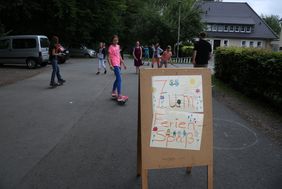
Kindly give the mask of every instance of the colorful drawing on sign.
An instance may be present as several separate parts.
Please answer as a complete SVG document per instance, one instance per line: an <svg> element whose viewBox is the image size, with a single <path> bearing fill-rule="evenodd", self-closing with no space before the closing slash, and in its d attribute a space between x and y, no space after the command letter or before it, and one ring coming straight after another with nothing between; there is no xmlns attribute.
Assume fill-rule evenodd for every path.
<svg viewBox="0 0 282 189"><path fill-rule="evenodd" d="M163 109L157 109L154 113L153 120L150 145L152 147L182 149L199 150L201 145L201 139L203 124L203 114L196 113L192 113L176 111L167 111Z"/></svg>
<svg viewBox="0 0 282 189"><path fill-rule="evenodd" d="M202 82L202 78L199 74L194 76L155 76L152 78L153 96L153 109L158 108L163 108L169 110L174 110L189 112L203 112L203 103Z"/></svg>
<svg viewBox="0 0 282 189"><path fill-rule="evenodd" d="M168 148L181 149L200 150L202 133L204 115L203 114L203 96L202 77L199 75L194 75L192 76L154 76L152 79L153 94L152 92L153 106L153 120L152 125L150 146L153 147Z"/></svg>

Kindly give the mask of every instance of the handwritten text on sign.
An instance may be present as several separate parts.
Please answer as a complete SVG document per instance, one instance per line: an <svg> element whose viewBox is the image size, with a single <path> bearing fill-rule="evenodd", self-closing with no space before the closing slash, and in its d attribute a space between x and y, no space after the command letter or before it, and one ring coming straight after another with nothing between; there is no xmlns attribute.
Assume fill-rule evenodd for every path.
<svg viewBox="0 0 282 189"><path fill-rule="evenodd" d="M183 149L200 150L203 124L203 106L202 77L198 74L193 76L154 76L152 79L153 95L152 93L153 105L153 118L151 136L150 146L155 147L166 148Z"/></svg>

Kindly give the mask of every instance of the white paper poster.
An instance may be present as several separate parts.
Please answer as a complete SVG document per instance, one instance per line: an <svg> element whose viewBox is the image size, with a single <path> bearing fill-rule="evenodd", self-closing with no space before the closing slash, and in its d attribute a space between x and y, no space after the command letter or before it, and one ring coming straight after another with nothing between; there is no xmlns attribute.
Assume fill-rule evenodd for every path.
<svg viewBox="0 0 282 189"><path fill-rule="evenodd" d="M152 93L153 103L153 109L159 108L176 111L197 112L203 112L203 100L202 83L202 79L201 75L196 75L194 76L154 76L152 79L153 95Z"/></svg>
<svg viewBox="0 0 282 189"><path fill-rule="evenodd" d="M152 95L153 103L153 118L151 134L150 146L153 147L196 150L200 150L202 133L204 115L203 114L203 98L202 75L193 75L191 76L156 76L152 77L152 83L153 91Z"/></svg>

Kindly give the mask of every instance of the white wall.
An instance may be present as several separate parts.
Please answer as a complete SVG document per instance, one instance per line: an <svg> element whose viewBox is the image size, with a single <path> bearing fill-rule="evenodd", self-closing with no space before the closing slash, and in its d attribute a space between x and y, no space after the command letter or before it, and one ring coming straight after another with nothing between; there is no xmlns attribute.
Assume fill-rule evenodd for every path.
<svg viewBox="0 0 282 189"><path fill-rule="evenodd" d="M275 41L272 41L271 44L274 48L272 49L275 51L279 51L280 48L281 48L280 52L281 50L282 52L282 30L280 33L279 40Z"/></svg>
<svg viewBox="0 0 282 189"><path fill-rule="evenodd" d="M270 43L271 42L267 40L253 39L255 40L245 39L231 39L225 38L227 39L219 38L208 38L205 40L208 40L211 44L213 49L214 44L214 40L220 40L221 43L220 44L221 47L225 46L224 43L224 41L227 41L227 47L232 47L230 46L238 47L242 47L242 41L245 41L245 47L249 47L251 46L251 42L253 42L253 47L257 48L258 46L258 42L262 43L260 48L265 48L269 49L271 48Z"/></svg>

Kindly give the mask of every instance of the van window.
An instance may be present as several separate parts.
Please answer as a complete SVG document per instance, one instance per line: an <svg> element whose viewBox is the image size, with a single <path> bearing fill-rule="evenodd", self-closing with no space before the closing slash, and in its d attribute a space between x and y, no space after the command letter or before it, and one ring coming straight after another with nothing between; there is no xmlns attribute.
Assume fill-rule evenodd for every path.
<svg viewBox="0 0 282 189"><path fill-rule="evenodd" d="M0 49L8 49L9 47L9 39L2 39L4 40L0 40Z"/></svg>
<svg viewBox="0 0 282 189"><path fill-rule="evenodd" d="M49 46L49 40L46 38L40 38L40 42L41 48L48 48Z"/></svg>
<svg viewBox="0 0 282 189"><path fill-rule="evenodd" d="M13 39L12 46L15 49L19 49L32 48L36 48L36 40L34 39Z"/></svg>

